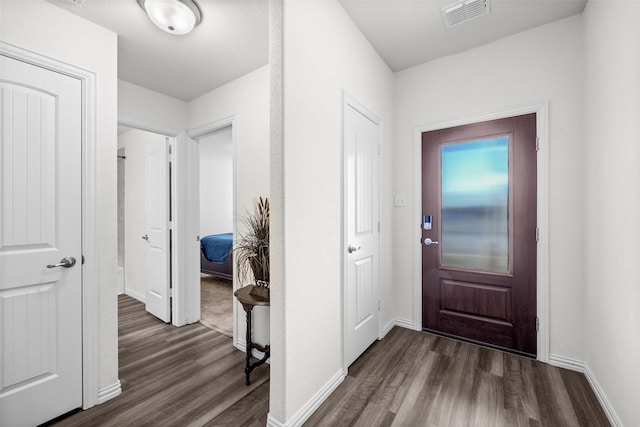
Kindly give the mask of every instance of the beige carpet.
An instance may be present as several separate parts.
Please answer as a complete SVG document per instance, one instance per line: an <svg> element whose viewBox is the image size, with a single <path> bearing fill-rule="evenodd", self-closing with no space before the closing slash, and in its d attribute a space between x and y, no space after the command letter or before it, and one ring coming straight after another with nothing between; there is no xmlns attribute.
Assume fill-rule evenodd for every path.
<svg viewBox="0 0 640 427"><path fill-rule="evenodd" d="M227 336L232 337L233 332L232 315L232 305L233 297L231 281L203 274L201 274L201 316L200 323Z"/></svg>

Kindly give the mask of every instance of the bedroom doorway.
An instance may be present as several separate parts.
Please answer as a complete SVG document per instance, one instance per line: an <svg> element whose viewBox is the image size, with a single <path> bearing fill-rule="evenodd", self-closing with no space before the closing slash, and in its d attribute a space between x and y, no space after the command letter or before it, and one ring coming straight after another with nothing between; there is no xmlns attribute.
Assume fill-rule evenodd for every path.
<svg viewBox="0 0 640 427"><path fill-rule="evenodd" d="M199 164L199 195L200 277L200 324L232 338L234 328L233 279L233 257L231 253L234 233L235 161L233 125L229 123L209 131L194 139L198 142Z"/></svg>

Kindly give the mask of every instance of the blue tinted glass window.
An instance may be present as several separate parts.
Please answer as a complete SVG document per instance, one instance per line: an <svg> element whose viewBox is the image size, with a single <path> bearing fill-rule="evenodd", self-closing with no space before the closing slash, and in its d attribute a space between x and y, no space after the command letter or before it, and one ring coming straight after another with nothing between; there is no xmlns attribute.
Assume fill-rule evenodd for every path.
<svg viewBox="0 0 640 427"><path fill-rule="evenodd" d="M441 148L442 186L441 191L442 204L441 221L441 264L445 266L501 272L507 272L509 268L509 221L508 214L509 192L509 136L502 136L496 138L444 145Z"/></svg>

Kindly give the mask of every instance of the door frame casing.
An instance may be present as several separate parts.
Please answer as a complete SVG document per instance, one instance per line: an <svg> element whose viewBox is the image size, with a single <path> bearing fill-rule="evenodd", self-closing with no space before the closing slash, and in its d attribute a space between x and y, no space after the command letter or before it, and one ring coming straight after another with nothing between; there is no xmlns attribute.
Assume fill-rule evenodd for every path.
<svg viewBox="0 0 640 427"><path fill-rule="evenodd" d="M355 98L343 90L342 138L343 187L342 208L342 233L343 237L342 248L342 275L343 279L342 292L342 300L343 308L342 313L343 337L342 341L343 345L342 353L343 363L343 375L347 376L348 372L347 357L347 340L349 336L348 325L348 290L346 286L348 282L347 259L347 248L349 244L348 239L346 222L347 197L348 192L347 185L347 168L346 147L344 135L345 133L345 117L347 108L352 108L357 112L375 124L378 129L377 141L378 149L377 164L378 182L378 204L376 207L378 214L379 226L382 222L382 210L380 204L381 197L380 196L381 145L383 132L382 127L382 120L361 103ZM382 339L383 319L382 313L384 305L383 296L381 290L382 253L381 246L381 231L379 227L378 233L377 246L378 259L377 262L377 272L378 277L376 290L379 302L378 315L378 339Z"/></svg>
<svg viewBox="0 0 640 427"><path fill-rule="evenodd" d="M537 360L548 363L549 359L549 342L550 336L549 321L549 166L549 101L541 102L445 122L438 122L414 128L414 214L418 225L422 214L422 133L437 130L532 113L536 113L536 129L538 141L537 164L537 226L539 230L539 240L537 244L537 281L536 285L537 299L537 305L536 310L539 321L539 330L537 336ZM414 262L413 278L414 284L414 329L422 331L422 257L421 228L416 226L414 235L416 244L413 248Z"/></svg>
<svg viewBox="0 0 640 427"><path fill-rule="evenodd" d="M7 56L42 68L78 79L81 83L81 114L82 182L81 202L82 216L82 254L84 259L81 265L82 273L82 408L87 409L103 401L120 394L120 388L109 388L109 396L100 396L99 375L100 370L99 359L99 334L100 330L99 315L99 294L98 267L96 194L97 190L96 168L97 118L97 90L95 73L16 46L0 41L0 53Z"/></svg>
<svg viewBox="0 0 640 427"><path fill-rule="evenodd" d="M189 176L182 177L183 181L200 182L199 166L199 149L200 139L206 137L215 132L230 126L231 130L232 156L232 194L233 236L237 236L237 137L237 115L232 115L189 130L185 136L194 141L198 145L188 144L186 150L186 156L193 162L198 162L198 168L189 168L185 170ZM199 320L201 311L199 267L193 278L189 272L185 272L185 279L187 296L184 307L185 311L190 320L189 324ZM185 204L189 210L189 220L185 224L187 228L185 236L200 236L199 205L200 191L199 186L187 185L188 199ZM238 308L235 301L232 305L232 314L233 332L232 345L237 348L244 349L239 343L239 339L237 331L238 325L237 312ZM197 252L188 256L195 258L193 262L200 266L200 253L198 248ZM237 284L236 273L234 268L232 286L235 292ZM197 146L198 151L194 152ZM188 245L188 241L183 243Z"/></svg>
<svg viewBox="0 0 640 427"><path fill-rule="evenodd" d="M159 126L143 121L129 117L118 115L118 125L130 127L134 129L154 133L174 140L169 141L170 149L170 153L168 157L169 162L172 163L172 171L169 184L171 199L169 203L171 207L171 217L170 226L172 243L173 247L170 253L169 261L171 273L169 279L174 293L171 299L170 307L171 313L171 324L175 326L182 326L178 321L184 310L179 297L177 297L178 293L179 276L182 270L178 253L175 243L177 233L176 230L179 226L180 222L177 216L177 200L175 191L177 184L175 169L176 169L176 154L181 134L180 130Z"/></svg>

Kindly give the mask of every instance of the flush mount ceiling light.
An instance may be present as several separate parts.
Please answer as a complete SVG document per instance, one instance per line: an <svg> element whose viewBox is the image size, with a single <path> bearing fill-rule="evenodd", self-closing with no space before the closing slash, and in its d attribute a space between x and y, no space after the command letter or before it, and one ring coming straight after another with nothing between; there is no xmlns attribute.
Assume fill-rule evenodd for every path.
<svg viewBox="0 0 640 427"><path fill-rule="evenodd" d="M441 9L441 13L444 21L445 26L447 29L454 26L475 18L483 15L489 13L489 0L462 0L447 6Z"/></svg>
<svg viewBox="0 0 640 427"><path fill-rule="evenodd" d="M191 32L201 21L202 17L200 9L193 0L137 0L142 9L146 12L150 19L157 27L170 34L181 35Z"/></svg>

